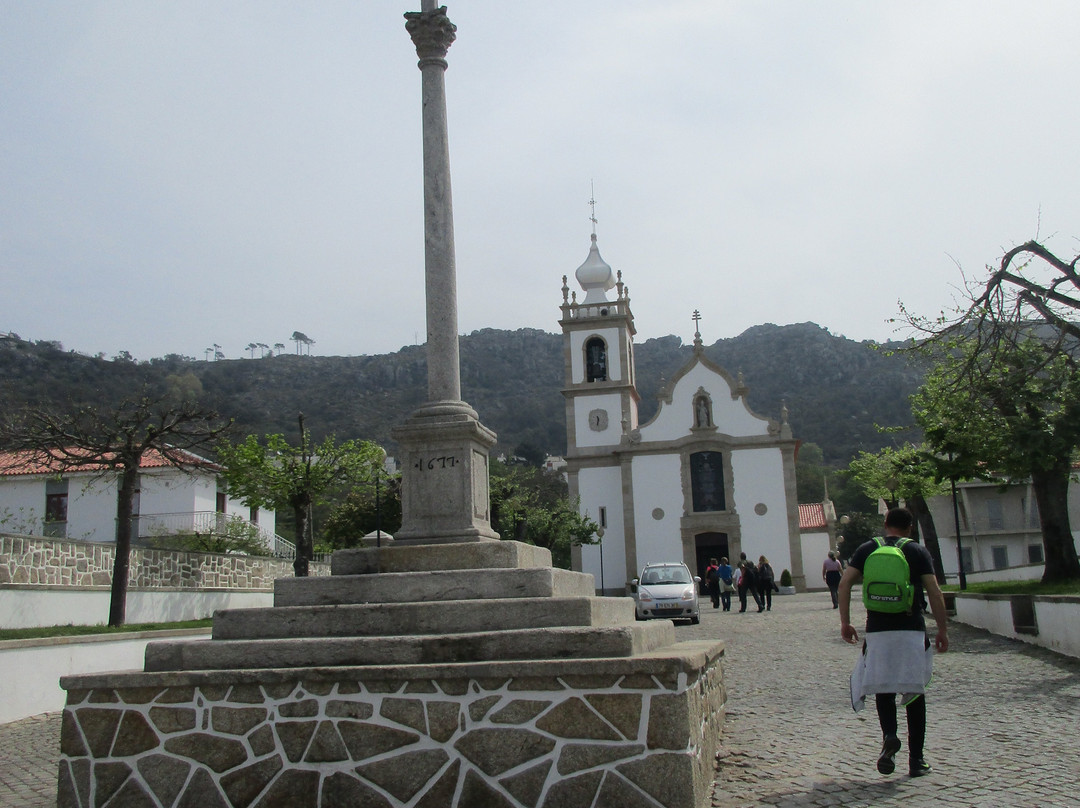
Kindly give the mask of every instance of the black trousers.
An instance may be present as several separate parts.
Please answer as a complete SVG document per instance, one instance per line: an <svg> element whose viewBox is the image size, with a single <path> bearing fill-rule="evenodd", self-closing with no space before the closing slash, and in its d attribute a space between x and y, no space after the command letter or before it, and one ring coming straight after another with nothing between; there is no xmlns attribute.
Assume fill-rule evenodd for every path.
<svg viewBox="0 0 1080 808"><path fill-rule="evenodd" d="M906 712L908 731L908 742L909 758L913 760L922 758L924 748L926 729L926 704L924 695L920 695L906 705ZM876 705L879 721L883 735L898 735L898 727L897 708L895 694L887 693L885 694L876 694Z"/></svg>

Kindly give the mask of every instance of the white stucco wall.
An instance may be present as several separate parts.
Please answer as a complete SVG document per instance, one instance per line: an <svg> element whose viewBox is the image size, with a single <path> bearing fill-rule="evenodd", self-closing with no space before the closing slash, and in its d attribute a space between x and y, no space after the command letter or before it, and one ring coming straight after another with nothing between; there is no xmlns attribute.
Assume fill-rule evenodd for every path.
<svg viewBox="0 0 1080 808"><path fill-rule="evenodd" d="M620 330L614 326L609 328L599 328L587 331L574 331L570 333L571 382L575 384L585 382L584 351L584 343L596 335L605 341L607 348L607 368L609 381L624 381L619 345Z"/></svg>
<svg viewBox="0 0 1080 808"><path fill-rule="evenodd" d="M1008 595L977 595L958 593L955 600L956 614L954 619L965 624L985 629L993 633L1043 647L1074 657L1080 657L1080 601L1073 597L1035 597L1034 602L1035 616L1039 631L1037 635L1017 633L1013 623L1011 601Z"/></svg>
<svg viewBox="0 0 1080 808"><path fill-rule="evenodd" d="M162 469L140 473L140 489L140 514L151 514L189 513L198 510L206 510L213 511L216 499L216 477L204 474L187 474L175 469ZM197 507L196 502L209 503L203 507Z"/></svg>
<svg viewBox="0 0 1080 808"><path fill-rule="evenodd" d="M790 550L782 455L776 447L733 451L731 457L734 497L740 517L742 551L756 562L760 555L767 556L778 577L781 569L793 567ZM760 502L766 506L766 514L758 515L755 509Z"/></svg>
<svg viewBox="0 0 1080 808"><path fill-rule="evenodd" d="M49 587L0 587L0 625L4 628L30 628L63 625L95 625L107 623L111 594L107 587L98 589ZM232 608L269 607L273 605L273 591L209 589L168 590L156 589L130 589L126 601L126 622L131 624L185 621L212 617L215 610Z"/></svg>
<svg viewBox="0 0 1080 808"><path fill-rule="evenodd" d="M681 527L684 499L681 487L681 457L676 454L662 455L644 455L635 457L632 462L634 497L634 514L637 542L637 558L639 567L649 562L683 562ZM664 513L660 519L655 519L654 512L657 508Z"/></svg>
<svg viewBox="0 0 1080 808"><path fill-rule="evenodd" d="M9 478L0 485L0 528L8 532L40 533L42 520L45 511L46 485L44 478L24 479Z"/></svg>
<svg viewBox="0 0 1080 808"><path fill-rule="evenodd" d="M732 399L730 387L724 378L699 362L677 381L670 404L663 402L653 420L641 427L642 441L663 441L672 440L685 436L694 424L693 400L699 389L703 389L711 396L713 421L720 433L733 436L758 436L768 434L768 421L753 415L747 408L743 399Z"/></svg>
<svg viewBox="0 0 1080 808"><path fill-rule="evenodd" d="M116 505L117 489L115 475L110 477L94 479L85 477L69 478L68 505L68 521L66 538L83 541L106 542L115 541L116 525Z"/></svg>
<svg viewBox="0 0 1080 808"><path fill-rule="evenodd" d="M621 398L618 392L577 397L575 401L575 426L577 438L577 447L582 448L589 448L597 446L618 444L621 438L622 427L621 422ZM589 427L588 414L596 409L605 409L608 414L607 429L598 432Z"/></svg>
<svg viewBox="0 0 1080 808"><path fill-rule="evenodd" d="M0 642L0 678L4 683L4 698L0 700L0 723L6 723L42 713L64 709L67 693L59 687L60 676L118 670L142 670L146 646L149 641L182 637L186 639L209 638L208 631L167 632L138 632L114 639L117 635L101 635L90 637L53 638L45 640Z"/></svg>
<svg viewBox="0 0 1080 808"><path fill-rule="evenodd" d="M829 536L825 531L818 533L801 533L801 547L802 563L807 589L828 589L822 576L822 567L830 549ZM782 568L777 568L773 565L778 579Z"/></svg>
<svg viewBox="0 0 1080 808"><path fill-rule="evenodd" d="M584 468L578 474L578 489L581 511L597 522L600 507L606 508L607 525L603 545L585 545L581 547L582 571L593 575L598 589L603 588L610 589L623 587L627 581L626 568L625 536L626 528L622 510L621 483L621 471L619 467ZM601 582L601 552L603 557L603 582Z"/></svg>

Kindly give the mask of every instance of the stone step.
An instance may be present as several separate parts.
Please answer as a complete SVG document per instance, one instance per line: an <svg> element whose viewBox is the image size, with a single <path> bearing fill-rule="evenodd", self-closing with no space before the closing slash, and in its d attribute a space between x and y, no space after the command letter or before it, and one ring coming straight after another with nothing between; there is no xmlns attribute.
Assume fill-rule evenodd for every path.
<svg viewBox="0 0 1080 808"><path fill-rule="evenodd" d="M634 603L630 598L577 597L573 598L524 598L405 603L383 603L234 609L218 611L214 615L213 638L217 640L316 637L383 636L413 634L447 634L496 630L569 626L614 626L634 623Z"/></svg>
<svg viewBox="0 0 1080 808"><path fill-rule="evenodd" d="M645 653L671 645L676 638L673 623L665 620L615 627L565 627L522 629L447 635L299 639L157 642L148 644L145 654L145 672L206 670L433 664L519 660L623 658Z"/></svg>
<svg viewBox="0 0 1080 808"><path fill-rule="evenodd" d="M388 545L383 547L335 551L331 559L331 575L348 575L393 572L417 572L447 570L495 568L525 568L552 567L551 554L546 548L515 541L497 541L493 542L463 542L444 544L406 545Z"/></svg>
<svg viewBox="0 0 1080 808"><path fill-rule="evenodd" d="M550 568L469 569L350 575L334 575L327 577L280 578L275 581L274 607L374 603L398 603L501 598L560 597L588 597L596 595L593 575Z"/></svg>

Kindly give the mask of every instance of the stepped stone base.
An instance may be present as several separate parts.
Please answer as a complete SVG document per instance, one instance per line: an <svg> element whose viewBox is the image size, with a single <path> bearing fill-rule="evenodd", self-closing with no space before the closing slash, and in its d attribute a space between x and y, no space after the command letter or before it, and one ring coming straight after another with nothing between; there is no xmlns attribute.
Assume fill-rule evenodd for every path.
<svg viewBox="0 0 1080 808"><path fill-rule="evenodd" d="M724 715L722 642L678 642L670 621L637 622L629 598L595 598L593 576L551 568L549 551L514 542L471 542L424 547L397 546L335 555L331 578L277 579L274 608L218 612L211 641L160 641L147 646L144 671L62 678L68 697L62 725L58 793L59 808L391 808L698 808L707 804Z"/></svg>
<svg viewBox="0 0 1080 808"><path fill-rule="evenodd" d="M411 666L93 675L65 678L61 684L70 691L63 719L58 808L102 806L222 806L311 808L415 806L421 808L536 807L683 808L706 805L725 713L721 643L686 642L629 658Z"/></svg>

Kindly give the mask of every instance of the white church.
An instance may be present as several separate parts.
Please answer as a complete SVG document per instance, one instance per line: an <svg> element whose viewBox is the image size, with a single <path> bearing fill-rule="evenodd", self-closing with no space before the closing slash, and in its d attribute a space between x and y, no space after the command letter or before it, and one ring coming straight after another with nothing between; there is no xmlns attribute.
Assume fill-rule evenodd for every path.
<svg viewBox="0 0 1080 808"><path fill-rule="evenodd" d="M702 575L710 557L737 559L742 551L753 561L765 554L779 579L782 570L788 569L799 592L805 589L795 477L795 441L783 408L780 422L752 413L745 399L749 388L705 357L700 331L695 334L693 355L661 391L659 411L648 423L639 424L633 341L635 330L627 288L600 256L594 231L588 257L575 273L585 296L580 303L563 278L560 326L563 333L567 439L566 469L571 496L579 498L581 512L595 520L603 530L600 543L573 548L573 569L593 574L601 593L621 596L646 562L683 561L694 575Z"/></svg>

